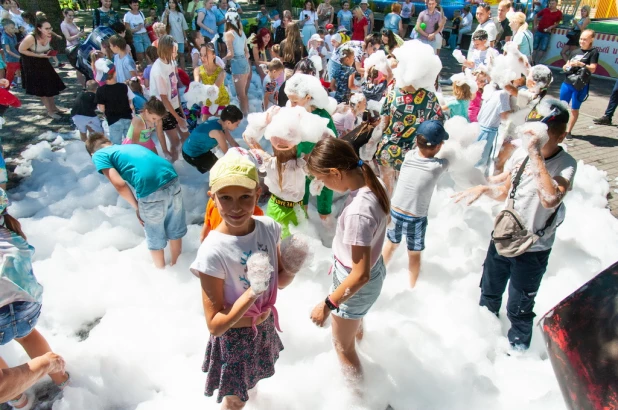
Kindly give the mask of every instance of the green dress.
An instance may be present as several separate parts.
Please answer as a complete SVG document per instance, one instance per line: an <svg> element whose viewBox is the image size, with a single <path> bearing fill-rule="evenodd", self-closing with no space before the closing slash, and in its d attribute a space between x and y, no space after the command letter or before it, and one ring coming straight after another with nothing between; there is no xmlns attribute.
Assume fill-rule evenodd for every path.
<svg viewBox="0 0 618 410"><path fill-rule="evenodd" d="M332 212L333 191L325 187L324 187L317 199L317 210L320 215L330 215ZM339 137L331 116L326 110L317 108L312 111L312 113L329 120L328 128L334 133L335 137ZM303 154L309 154L313 149L316 143L306 142L301 142L297 147L297 156L299 157ZM310 195L309 187L311 179L307 177L305 189L305 195L303 199L304 206L308 204Z"/></svg>

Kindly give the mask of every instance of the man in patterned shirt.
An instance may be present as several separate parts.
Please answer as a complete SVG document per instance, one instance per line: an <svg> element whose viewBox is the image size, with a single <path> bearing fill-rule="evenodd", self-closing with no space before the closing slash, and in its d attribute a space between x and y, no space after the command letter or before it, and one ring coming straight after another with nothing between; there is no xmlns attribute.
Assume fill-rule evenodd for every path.
<svg viewBox="0 0 618 410"><path fill-rule="evenodd" d="M379 145L375 156L380 164L380 172L389 194L392 194L397 173L400 169L405 155L412 147L414 143L418 126L425 120L437 120L444 121L444 117L439 103L435 94L422 88L416 89L411 85L399 88L393 84L390 89L381 111L382 119L386 125L382 139Z"/></svg>

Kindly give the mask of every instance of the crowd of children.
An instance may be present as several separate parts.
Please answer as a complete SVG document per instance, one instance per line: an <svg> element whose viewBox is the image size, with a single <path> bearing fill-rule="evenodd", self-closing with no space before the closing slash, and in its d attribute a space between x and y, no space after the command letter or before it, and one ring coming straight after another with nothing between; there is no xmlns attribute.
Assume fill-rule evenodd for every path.
<svg viewBox="0 0 618 410"><path fill-rule="evenodd" d="M92 54L93 76L70 112L95 166L134 209L156 267L165 268L164 248L171 247L170 266L177 262L187 228L180 181L173 164L180 159L210 177L200 247L190 269L200 280L207 326L211 334L202 367L207 376L205 395L216 395L225 408L242 408L258 381L273 375L282 345L278 335L277 291L289 285L298 271L311 259L307 240L297 228L310 217L306 209L314 196L321 226L334 234L331 291L312 309L311 320L320 327L332 313L333 343L346 377L354 383L363 376L355 344L363 338L362 321L380 295L388 265L402 240L406 241L410 287L418 282L432 196L440 177L450 169L450 160L440 156L441 150L456 133L445 131L445 120L458 117L479 125L478 143L483 146L476 167L490 182L459 194L471 203L484 193L501 201L509 192L525 226L535 234L542 230L546 235L531 248L545 253L536 262L537 282L525 285L528 303L519 314L508 312L513 326L508 338L515 349L526 349L530 344L533 300L546 267L554 231L564 214L561 201L573 182L575 163L559 146L569 114L560 103L543 101L552 73L524 62L517 78L506 78L493 68L519 57L511 48L507 57L491 47L486 30L477 30L473 36L473 49L467 57L457 53L463 72L452 77L453 96L444 96L436 85L442 65L432 46L416 40L387 43L393 32L351 40L347 35L362 18L354 19L346 1L336 18L343 29L336 32L332 23L335 13L325 20L308 0L302 14L302 41L290 56L287 43L279 50L269 41L281 26L289 33L300 31L287 10L280 21L277 13L260 12L259 25L269 33L250 47L259 47L257 64L262 72L262 111L245 115L232 99L241 59L248 57L238 9L230 7L224 15L226 44L235 50L222 54L218 39L204 36L212 30L201 27L211 14L210 0L194 5L201 29L180 37L184 24L172 26L175 35L165 34L165 24L177 17L175 1L154 28L156 43L143 49L144 61L134 61L121 32L110 37L106 47L113 55ZM501 253L491 241L483 276L481 303L497 315L509 272L508 262L522 257L532 264L529 248L516 255ZM530 110L527 120L538 124L517 131L501 131L515 110ZM12 26L3 22L5 55L13 57ZM187 52L191 57L193 79L178 65L178 56ZM242 142L231 135L247 117ZM347 195L334 215L333 196ZM409 25L410 2L400 25ZM95 111L104 114L107 132ZM509 309L517 302L509 290ZM501 166L494 165L505 148ZM526 165L535 169L521 175Z"/></svg>

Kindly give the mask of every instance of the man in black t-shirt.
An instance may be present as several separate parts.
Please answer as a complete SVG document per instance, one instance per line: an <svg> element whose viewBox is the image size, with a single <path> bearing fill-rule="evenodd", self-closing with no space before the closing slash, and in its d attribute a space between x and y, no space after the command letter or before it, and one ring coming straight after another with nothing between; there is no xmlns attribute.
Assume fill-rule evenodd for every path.
<svg viewBox="0 0 618 410"><path fill-rule="evenodd" d="M513 34L512 30L509 25L509 21L507 18L507 14L512 8L512 3L508 0L504 0L499 3L498 8L498 16L494 19L494 23L496 27L498 32L495 43L495 48L501 53L504 44L512 39Z"/></svg>
<svg viewBox="0 0 618 410"><path fill-rule="evenodd" d="M105 59L100 59L95 63L96 71L96 80L100 82L105 81L105 84L98 88L96 92L96 102L99 110L105 114L108 123L109 131L109 139L115 144L121 144L123 140L126 136L132 120L132 99L134 96L126 84L117 82L115 68L112 61Z"/></svg>
<svg viewBox="0 0 618 410"><path fill-rule="evenodd" d="M564 101L571 106L571 117L567 129L567 140L572 139L572 131L579 115L579 109L588 96L590 76L596 71L599 55L598 51L593 45L595 33L593 30L584 30L579 38L580 49L571 55L571 59L563 66L565 77L560 90L560 100ZM583 83L576 78L584 79Z"/></svg>

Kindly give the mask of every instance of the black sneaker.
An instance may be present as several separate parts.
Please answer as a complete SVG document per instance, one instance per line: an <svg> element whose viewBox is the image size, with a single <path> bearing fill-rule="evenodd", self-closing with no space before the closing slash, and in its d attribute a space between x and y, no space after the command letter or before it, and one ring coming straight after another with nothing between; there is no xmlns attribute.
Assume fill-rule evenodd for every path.
<svg viewBox="0 0 618 410"><path fill-rule="evenodd" d="M568 141L572 141L573 139L573 137L571 133L567 133L566 136L566 140Z"/></svg>
<svg viewBox="0 0 618 410"><path fill-rule="evenodd" d="M612 125L612 122L610 118L606 116L602 116L602 117L594 119L593 120L594 123L598 125Z"/></svg>

